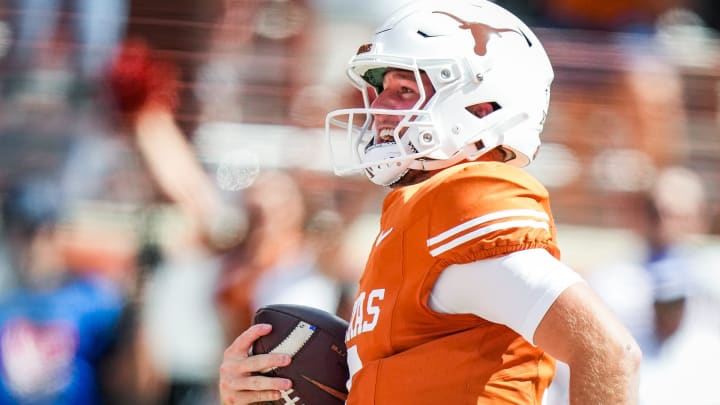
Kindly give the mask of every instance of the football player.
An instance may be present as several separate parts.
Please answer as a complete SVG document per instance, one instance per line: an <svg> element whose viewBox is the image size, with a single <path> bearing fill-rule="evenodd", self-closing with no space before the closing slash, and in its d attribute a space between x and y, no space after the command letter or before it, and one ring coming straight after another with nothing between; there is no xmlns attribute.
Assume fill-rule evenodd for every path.
<svg viewBox="0 0 720 405"><path fill-rule="evenodd" d="M371 43L361 46L349 63L348 76L363 95L365 107L333 111L327 117L326 128L337 174L364 172L373 183L390 188L383 205L380 228L361 279L346 339L350 374L348 404L539 404L552 380L557 359L569 364L571 404L636 404L640 351L634 339L598 298L579 275L561 262L547 189L520 168L533 161L540 145L540 135L547 115L553 71L541 42L523 22L501 7L484 0L423 0L413 1L393 14L377 29ZM227 349L220 371L220 392L224 403L240 404L279 399L278 391L289 388L290 380L257 376L253 372L287 364L292 360L280 353L247 357L251 342L270 331L268 325L257 325L246 331Z"/></svg>

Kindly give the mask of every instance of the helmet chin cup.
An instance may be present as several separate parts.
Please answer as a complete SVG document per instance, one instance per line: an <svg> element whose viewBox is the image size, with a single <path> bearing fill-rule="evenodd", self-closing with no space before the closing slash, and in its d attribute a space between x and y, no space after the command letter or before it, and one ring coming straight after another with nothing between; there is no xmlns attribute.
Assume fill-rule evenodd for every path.
<svg viewBox="0 0 720 405"><path fill-rule="evenodd" d="M384 186L389 186L401 179L408 171L412 160L400 159L403 155L398 144L391 142L375 144L367 148L362 158L364 162L369 164L365 169L365 173L372 183Z"/></svg>

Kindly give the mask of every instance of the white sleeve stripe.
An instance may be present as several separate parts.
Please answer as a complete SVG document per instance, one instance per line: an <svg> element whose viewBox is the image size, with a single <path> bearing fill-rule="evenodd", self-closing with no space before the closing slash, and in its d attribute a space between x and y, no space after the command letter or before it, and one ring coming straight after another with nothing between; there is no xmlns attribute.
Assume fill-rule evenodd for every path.
<svg viewBox="0 0 720 405"><path fill-rule="evenodd" d="M475 218L456 226L432 238L428 239L427 246L435 245L440 242L468 229L486 222L493 221L498 219L516 217L529 217L549 221L549 217L547 213L530 209L517 209L511 210L498 211Z"/></svg>
<svg viewBox="0 0 720 405"><path fill-rule="evenodd" d="M536 221L532 220L511 220L493 224L478 229L474 231L456 238L430 251L430 254L435 257L451 249L469 241L475 239L482 237L488 234L499 230L515 228L524 228L522 227L549 230L549 226L547 222Z"/></svg>

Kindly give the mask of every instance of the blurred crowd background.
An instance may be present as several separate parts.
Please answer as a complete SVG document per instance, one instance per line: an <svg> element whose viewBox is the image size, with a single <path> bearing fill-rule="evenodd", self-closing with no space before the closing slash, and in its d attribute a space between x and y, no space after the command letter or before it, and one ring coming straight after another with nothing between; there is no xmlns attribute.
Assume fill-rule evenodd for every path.
<svg viewBox="0 0 720 405"><path fill-rule="evenodd" d="M344 76L345 64L385 14L408 0L0 0L0 200L2 211L0 254L0 404L216 404L216 374L224 347L250 323L257 307L276 302L310 304L347 317L354 286L377 230L377 218L384 191L361 177L336 178L332 173L322 128L326 111L361 103ZM713 388L720 351L720 6L712 0L497 0L533 26L555 64L556 76L541 153L529 170L550 188L564 261L581 273L626 323L644 347L641 404L720 404ZM561 364L547 404L565 405L567 370Z"/></svg>

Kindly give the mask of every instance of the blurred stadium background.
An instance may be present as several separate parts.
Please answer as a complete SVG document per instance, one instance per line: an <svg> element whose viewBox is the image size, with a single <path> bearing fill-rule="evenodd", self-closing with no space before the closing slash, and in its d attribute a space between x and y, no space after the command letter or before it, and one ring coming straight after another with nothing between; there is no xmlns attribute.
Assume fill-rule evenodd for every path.
<svg viewBox="0 0 720 405"><path fill-rule="evenodd" d="M720 170L719 105L720 101L718 33L711 27L717 13L710 2L679 2L651 22L652 28L608 24L603 30L589 30L579 21L576 28L552 28L541 1L498 1L529 21L543 41L556 69L550 115L543 137L545 146L531 171L551 189L556 219L561 224L621 229L634 226L644 193L661 167L680 164L698 172L708 190L709 205L705 216L710 234L720 234ZM323 172L331 171L321 131L325 113L333 108L358 104L353 91L344 79L344 64L386 11L404 2L399 0L388 3L375 2L359 5L349 1L215 0L206 2L153 0L126 2L127 20L113 21L127 37L143 38L161 55L179 65L182 82L177 119L207 164L213 164L228 147L243 148L259 154L262 167L297 168ZM40 53L35 71L5 69L1 72L5 97L0 181L38 165L47 166L67 147L60 135L41 132L72 132L67 128L24 128L21 135L7 128L20 127L24 118L33 122L44 109L58 115L64 108L76 115L86 101L81 78L73 77L70 68L81 47L73 24L90 18L66 1L56 10L20 7L24 2L5 1L1 9L0 52L7 53L14 47L31 47ZM14 21L25 15L41 25L56 13L58 30L42 41L15 44ZM90 111L97 116L107 112Z"/></svg>
<svg viewBox="0 0 720 405"><path fill-rule="evenodd" d="M171 194L164 193L108 98L107 69L115 51L128 40L142 39L155 55L173 64L179 72L179 94L174 114L180 129L220 196L242 212L245 185L224 187L216 171L231 165L230 176L251 171L257 162L260 174L278 169L290 173L298 182L310 213L336 210L344 220L342 269L333 275L345 282L356 276L377 230L375 223L384 192L360 177L337 179L332 173L322 130L326 111L360 103L344 76L344 65L382 17L405 0L154 0L22 1L0 0L0 196L7 197L10 184L34 175L53 178L62 189L66 204L61 220L64 249L71 267L98 269L123 285L132 300L143 301L145 268L155 266L188 247L187 217ZM662 170L679 165L698 174L706 199L696 237L711 249L720 249L720 43L718 5L711 1L608 1L594 8L572 0L496 1L528 20L546 47L557 73L540 156L529 170L549 187L565 261L584 273L611 261L642 261L647 249L643 236L648 196ZM680 205L692 203L693 194L679 187L666 196ZM206 369L212 369L221 342L207 349ZM12 290L14 275L0 275L0 291ZM173 161L172 151L158 150L158 164Z"/></svg>

